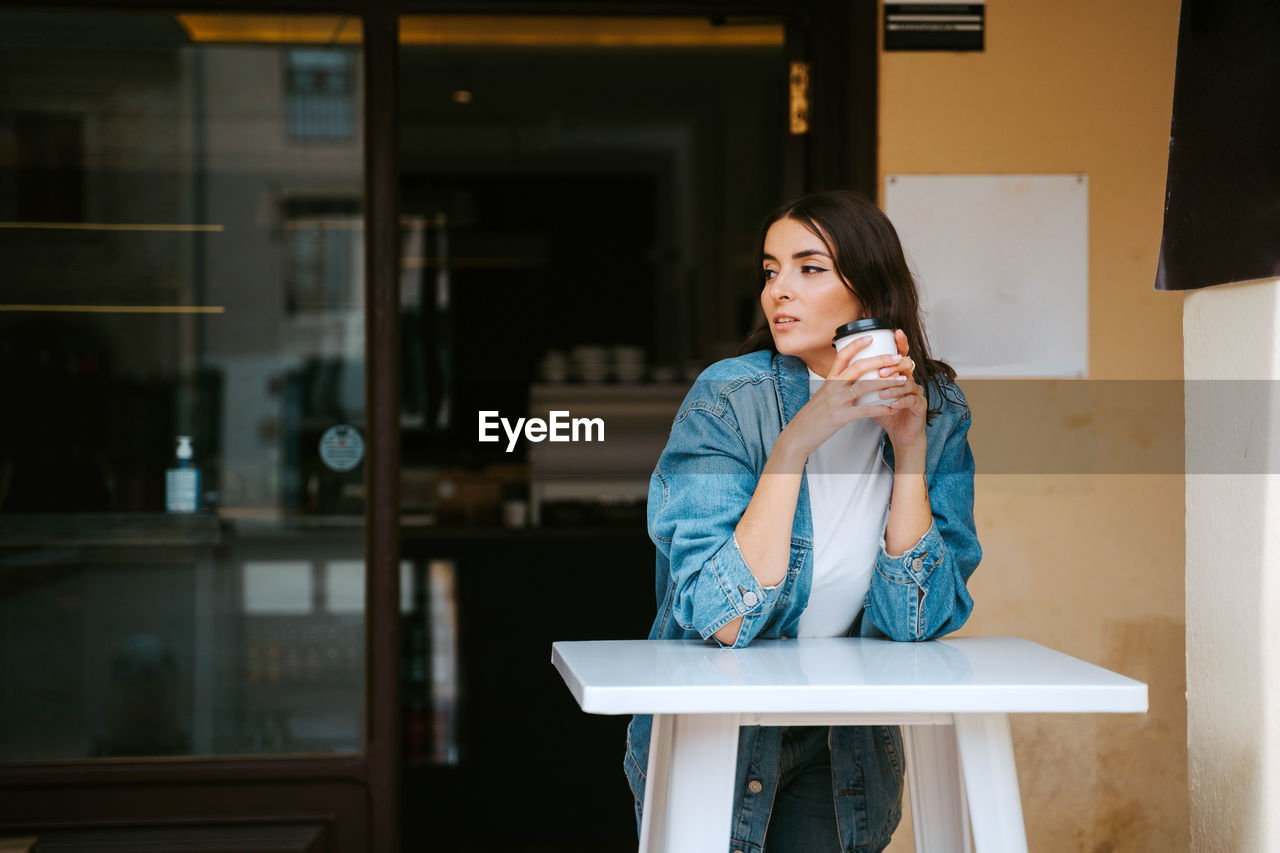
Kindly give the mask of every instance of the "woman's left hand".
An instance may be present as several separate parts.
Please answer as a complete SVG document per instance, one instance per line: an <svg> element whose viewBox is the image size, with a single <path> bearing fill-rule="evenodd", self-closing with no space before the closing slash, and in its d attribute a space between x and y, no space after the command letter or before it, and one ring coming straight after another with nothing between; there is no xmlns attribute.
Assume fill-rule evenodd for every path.
<svg viewBox="0 0 1280 853"><path fill-rule="evenodd" d="M898 352L903 358L897 365L881 369L880 376L887 377L902 374L908 379L903 385L885 389L878 393L894 409L891 414L875 417L875 422L884 429L893 445L894 451L899 456L910 451L923 451L925 447L925 427L927 404L923 389L913 378L915 363L909 356L909 346L905 333L897 329L895 336Z"/></svg>

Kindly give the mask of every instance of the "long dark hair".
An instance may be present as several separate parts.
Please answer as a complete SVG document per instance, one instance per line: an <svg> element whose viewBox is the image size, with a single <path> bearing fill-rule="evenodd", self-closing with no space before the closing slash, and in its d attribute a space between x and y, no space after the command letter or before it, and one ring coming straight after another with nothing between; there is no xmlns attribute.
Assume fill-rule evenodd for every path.
<svg viewBox="0 0 1280 853"><path fill-rule="evenodd" d="M918 288L908 266L896 231L887 217L875 203L859 193L849 190L837 190L811 194L785 204L767 216L761 226L756 254L756 272L763 286L763 247L768 228L781 219L790 218L803 225L822 241L845 285L861 303L867 316L884 319L903 330L908 340L910 355L915 363L914 377L929 395L933 384L940 390L957 376L954 369L943 361L932 358L920 313ZM739 354L766 349L777 352L767 318L747 337ZM928 411L930 418L940 410L940 400L939 408Z"/></svg>

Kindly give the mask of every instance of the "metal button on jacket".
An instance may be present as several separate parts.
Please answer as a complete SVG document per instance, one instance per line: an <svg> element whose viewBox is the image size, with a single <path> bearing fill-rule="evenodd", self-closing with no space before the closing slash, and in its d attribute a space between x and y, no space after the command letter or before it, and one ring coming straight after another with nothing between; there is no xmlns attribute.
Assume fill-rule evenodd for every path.
<svg viewBox="0 0 1280 853"><path fill-rule="evenodd" d="M758 780L750 780L747 787L751 793L756 794L760 793L763 789L762 783Z"/></svg>
<svg viewBox="0 0 1280 853"><path fill-rule="evenodd" d="M748 607L754 607L758 602L758 597L753 591L748 591L743 596L743 603Z"/></svg>

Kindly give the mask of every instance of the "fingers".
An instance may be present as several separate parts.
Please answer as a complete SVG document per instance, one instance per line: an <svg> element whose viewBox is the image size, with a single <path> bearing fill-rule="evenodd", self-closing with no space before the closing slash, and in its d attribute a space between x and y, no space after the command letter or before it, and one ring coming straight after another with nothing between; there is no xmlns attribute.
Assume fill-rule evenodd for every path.
<svg viewBox="0 0 1280 853"><path fill-rule="evenodd" d="M898 352L898 361L879 369L879 375L884 376L889 376L900 373L909 377L913 374L916 365L915 361L908 356L909 350L909 343L905 334L902 330L895 330L895 342Z"/></svg>
<svg viewBox="0 0 1280 853"><path fill-rule="evenodd" d="M838 352L830 374L831 378L851 378L861 376L867 372L878 370L881 376L889 376L899 373L909 376L913 374L916 364L909 356L909 343L904 331L898 328L895 332L895 342L898 352L894 355L857 359L857 355L872 343L869 334L858 338ZM849 375L842 375L847 369Z"/></svg>
<svg viewBox="0 0 1280 853"><path fill-rule="evenodd" d="M884 368L896 368L904 358L900 355L882 355L846 362L842 368L839 362L833 365L834 369L832 373L833 378L855 379Z"/></svg>
<svg viewBox="0 0 1280 853"><path fill-rule="evenodd" d="M923 419L927 404L921 388L913 383L884 390L875 395L876 403L868 405L859 405L854 397L848 410L848 420L869 417L875 419L879 425L888 431L899 416L914 412Z"/></svg>
<svg viewBox="0 0 1280 853"><path fill-rule="evenodd" d="M849 421L857 420L863 418L872 418L877 419L893 415L894 411L888 404L866 405L856 405L856 404L847 409L850 414Z"/></svg>
<svg viewBox="0 0 1280 853"><path fill-rule="evenodd" d="M859 388L859 397L867 393L874 394L877 399L896 409L907 408L914 405L916 400L924 401L923 387L907 376L900 374L883 379L863 380L858 383L853 383L854 387Z"/></svg>
<svg viewBox="0 0 1280 853"><path fill-rule="evenodd" d="M856 398L860 398L868 394L875 394L879 392L882 397L888 391L902 391L909 383L907 377L899 375L885 378L864 378L848 383L849 393Z"/></svg>
<svg viewBox="0 0 1280 853"><path fill-rule="evenodd" d="M913 411L923 414L926 405L922 396L913 394L894 400L889 403L890 410L895 413Z"/></svg>
<svg viewBox="0 0 1280 853"><path fill-rule="evenodd" d="M901 360L896 364L881 368L878 375L885 376L890 376L897 373L907 376L912 376L915 366L914 360L902 354Z"/></svg>
<svg viewBox="0 0 1280 853"><path fill-rule="evenodd" d="M870 345L872 341L871 336L865 335L856 339L838 351L832 366L832 375L834 375L850 363L856 356L860 352Z"/></svg>
<svg viewBox="0 0 1280 853"><path fill-rule="evenodd" d="M922 387L905 376L899 375L885 379L867 379L849 383L847 387L849 398L845 405L850 409L850 418L871 417L879 418L909 411L923 412L927 404Z"/></svg>
<svg viewBox="0 0 1280 853"><path fill-rule="evenodd" d="M837 378L833 376L823 381L821 387L811 396L811 400L825 398L835 411L846 409L864 397L873 396L886 389L898 390L911 383L908 378L900 375L881 378L876 376L874 369L869 376ZM876 411L871 414L879 415L887 413L882 411Z"/></svg>
<svg viewBox="0 0 1280 853"><path fill-rule="evenodd" d="M901 387L882 390L879 395L894 412L912 409L922 409L925 404L925 399L922 388L914 383L909 383Z"/></svg>
<svg viewBox="0 0 1280 853"><path fill-rule="evenodd" d="M906 401L908 397L917 396L917 392L908 385L902 385L900 386L883 389L876 395L888 404L899 401Z"/></svg>

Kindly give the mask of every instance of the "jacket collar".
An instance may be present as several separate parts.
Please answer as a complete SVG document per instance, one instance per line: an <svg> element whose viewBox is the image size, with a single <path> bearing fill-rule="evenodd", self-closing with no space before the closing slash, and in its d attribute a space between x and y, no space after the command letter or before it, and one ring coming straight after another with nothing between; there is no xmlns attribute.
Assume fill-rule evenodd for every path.
<svg viewBox="0 0 1280 853"><path fill-rule="evenodd" d="M785 427L808 401L810 396L808 369L801 358L774 353L773 365L779 391L779 398L781 406L782 424Z"/></svg>

